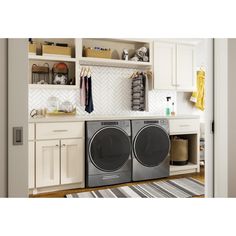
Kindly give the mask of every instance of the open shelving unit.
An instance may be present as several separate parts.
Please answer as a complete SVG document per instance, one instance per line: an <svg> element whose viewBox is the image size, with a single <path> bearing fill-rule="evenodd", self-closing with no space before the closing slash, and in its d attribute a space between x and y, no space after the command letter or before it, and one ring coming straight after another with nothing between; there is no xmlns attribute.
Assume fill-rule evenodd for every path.
<svg viewBox="0 0 236 236"><path fill-rule="evenodd" d="M150 69L152 66L152 42L147 40L124 39L97 39L93 38L91 39L87 38L85 39L80 39L78 43L79 47L78 54L79 65L96 66L119 67L126 68L143 69ZM111 58L105 58L85 57L83 51L84 47L88 48L100 47L104 48L111 49L112 53ZM149 62L137 61L132 61L130 60L133 56L136 50L143 46L147 47L149 51ZM129 53L129 60L122 60L122 53L124 49L127 49Z"/></svg>
<svg viewBox="0 0 236 236"><path fill-rule="evenodd" d="M152 67L153 58L152 51L153 46L152 41L145 39L117 39L111 38L105 39L99 38L101 39L92 38L78 39L70 38L66 39L54 38L45 39L39 38L41 39L33 39L38 45L43 43L45 41L50 41L54 42L67 43L72 49L72 53L71 57L67 56L57 55L43 55L39 47L37 45L37 53L28 53L29 65L29 74L28 78L29 84L29 88L53 88L57 89L62 88L68 88L74 89L78 88L79 82L79 72L78 68L81 66L101 66L112 67L129 68L143 70L150 70ZM75 85L65 85L43 84L33 84L31 77L31 68L33 64L42 65L45 63L49 63L50 69L56 62L62 62L66 63L69 68L69 77L75 78ZM90 57L85 57L83 54L83 47L98 47L109 48L112 50L112 54L111 59ZM131 61L130 58L134 55L134 51L143 46L147 47L149 51L149 62L137 61ZM122 60L122 55L123 49L127 49L129 53L129 61ZM50 72L50 77L52 76Z"/></svg>
<svg viewBox="0 0 236 236"><path fill-rule="evenodd" d="M73 58L61 56L53 56L37 55L29 53L28 58L28 59L34 61L32 60L41 61L56 61L60 62L58 61L69 62L76 62L76 58Z"/></svg>
<svg viewBox="0 0 236 236"><path fill-rule="evenodd" d="M170 175L185 174L189 173L193 173L197 171L196 170L198 167L198 165L190 162L186 165L180 166L176 166L170 165Z"/></svg>
<svg viewBox="0 0 236 236"><path fill-rule="evenodd" d="M117 59L108 59L100 58L84 57L80 57L79 60L80 65L93 66L99 66L118 67L128 68L141 69L148 69L152 66L150 62L143 62L125 61Z"/></svg>
<svg viewBox="0 0 236 236"><path fill-rule="evenodd" d="M62 85L46 84L30 84L29 83L28 88L33 89L39 89L37 88L42 89L78 89L78 86L76 85Z"/></svg>
<svg viewBox="0 0 236 236"><path fill-rule="evenodd" d="M28 53L29 64L28 75L28 80L29 88L49 89L74 89L78 88L77 73L77 62L78 64L76 57L76 39L68 38L67 39L55 38L44 39L40 38L40 39L37 38L32 40L37 43L37 48L36 53ZM31 69L33 64L39 65L43 65L44 63L48 63L50 68L50 78L52 78L52 74L51 70L54 64L59 62L63 62L68 66L69 70L69 79L74 79L74 84L72 85L66 85L44 84L34 84L32 80L32 73ZM72 51L72 52L71 56L55 55L51 55L45 54L47 55L42 55L42 53L41 48L38 46L44 42L45 41L51 41L56 43L58 42L62 43L66 43L71 47Z"/></svg>

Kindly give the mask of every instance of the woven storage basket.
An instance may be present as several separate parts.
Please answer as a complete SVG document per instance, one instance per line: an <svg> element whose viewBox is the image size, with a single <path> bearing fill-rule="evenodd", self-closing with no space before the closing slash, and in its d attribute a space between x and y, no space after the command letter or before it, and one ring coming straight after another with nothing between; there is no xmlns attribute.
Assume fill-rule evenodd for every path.
<svg viewBox="0 0 236 236"><path fill-rule="evenodd" d="M97 50L88 48L84 48L84 56L87 57L103 58L111 59L112 52L110 51L112 50Z"/></svg>
<svg viewBox="0 0 236 236"><path fill-rule="evenodd" d="M37 54L36 53L37 47L36 43L31 43L33 44L29 43L28 47L29 53Z"/></svg>
<svg viewBox="0 0 236 236"><path fill-rule="evenodd" d="M171 143L170 158L170 164L173 165L186 165L188 162L188 141L187 139L183 139L174 137L174 138L171 139Z"/></svg>
<svg viewBox="0 0 236 236"><path fill-rule="evenodd" d="M71 53L72 53L71 47L53 46L55 45L42 45L42 54L45 55L45 54L50 55L59 55L71 57Z"/></svg>

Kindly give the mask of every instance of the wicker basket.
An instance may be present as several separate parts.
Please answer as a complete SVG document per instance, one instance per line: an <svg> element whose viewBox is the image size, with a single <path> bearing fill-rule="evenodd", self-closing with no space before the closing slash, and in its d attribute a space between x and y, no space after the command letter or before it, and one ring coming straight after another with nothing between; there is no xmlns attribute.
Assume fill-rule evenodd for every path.
<svg viewBox="0 0 236 236"><path fill-rule="evenodd" d="M71 47L53 46L55 45L42 45L42 54L45 55L45 54L48 55L59 55L69 57L71 57Z"/></svg>
<svg viewBox="0 0 236 236"><path fill-rule="evenodd" d="M170 160L170 164L173 165L186 165L188 162L188 141L189 140L185 139L175 137L171 139L171 143Z"/></svg>
<svg viewBox="0 0 236 236"><path fill-rule="evenodd" d="M88 48L84 48L84 56L87 57L103 58L111 59L112 51L110 50L97 50Z"/></svg>
<svg viewBox="0 0 236 236"><path fill-rule="evenodd" d="M36 54L37 47L36 43L29 43L28 49L29 51L29 53Z"/></svg>

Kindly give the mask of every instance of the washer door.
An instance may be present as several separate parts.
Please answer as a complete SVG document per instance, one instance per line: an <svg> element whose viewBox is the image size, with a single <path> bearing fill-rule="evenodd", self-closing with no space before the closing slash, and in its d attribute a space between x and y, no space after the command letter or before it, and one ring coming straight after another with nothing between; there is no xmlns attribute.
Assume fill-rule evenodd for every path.
<svg viewBox="0 0 236 236"><path fill-rule="evenodd" d="M92 138L89 145L89 152L90 158L93 164L100 170L108 172L115 171L121 168L125 164L129 157L131 152L131 148L130 139L128 135L124 131L117 127L105 127L96 132Z"/></svg>
<svg viewBox="0 0 236 236"><path fill-rule="evenodd" d="M150 125L142 128L137 134L134 140L133 148L136 159L143 165L149 167L154 167L159 165L167 156L169 152L170 146L170 141L169 137L167 133L162 127L155 125Z"/></svg>

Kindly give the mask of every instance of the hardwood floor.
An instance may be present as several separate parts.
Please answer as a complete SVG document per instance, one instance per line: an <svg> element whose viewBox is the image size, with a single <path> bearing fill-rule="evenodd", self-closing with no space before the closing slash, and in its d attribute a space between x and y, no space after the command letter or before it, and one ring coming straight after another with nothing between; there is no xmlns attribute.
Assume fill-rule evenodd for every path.
<svg viewBox="0 0 236 236"><path fill-rule="evenodd" d="M63 198L68 194L82 192L93 190L99 190L108 188L112 188L124 186L128 186L133 185L139 183L146 183L154 181L152 180L148 180L146 181L136 182L121 184L117 185L109 186L94 188L79 189L67 190L60 191L48 193L44 193L35 195L30 195L30 197L37 198ZM157 181L165 179L175 179L185 177L191 177L195 179L200 181L200 182L204 183L204 166L202 166L201 169L202 170L198 173L187 174L183 175L171 176L167 178L159 179ZM205 196L199 196L198 197L202 198Z"/></svg>

